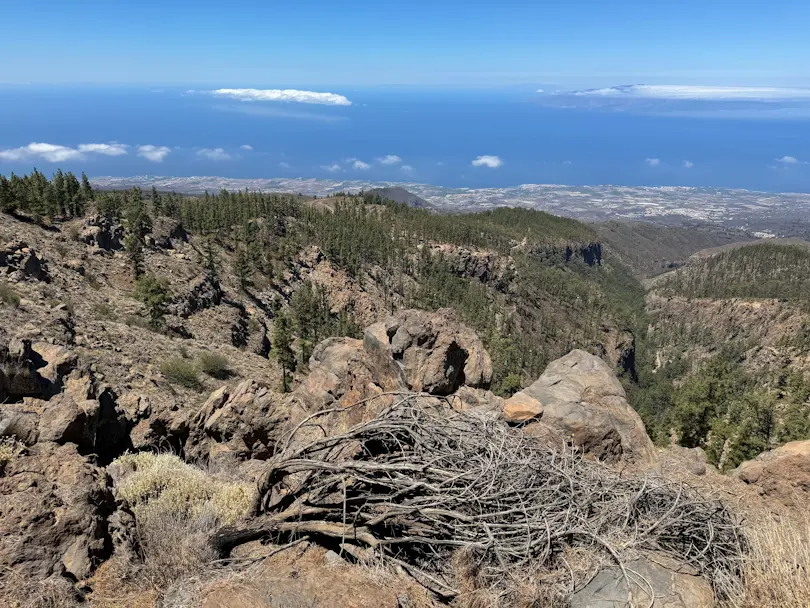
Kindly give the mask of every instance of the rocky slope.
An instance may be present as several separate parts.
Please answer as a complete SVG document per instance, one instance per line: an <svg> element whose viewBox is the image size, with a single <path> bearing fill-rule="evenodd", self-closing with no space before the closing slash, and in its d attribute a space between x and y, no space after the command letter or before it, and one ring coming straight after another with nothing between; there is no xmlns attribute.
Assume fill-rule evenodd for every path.
<svg viewBox="0 0 810 608"><path fill-rule="evenodd" d="M767 489L806 465L805 459L728 478L718 476L699 449L688 453L656 451L616 372L631 378L637 371L632 317L636 285L584 227L541 217L525 231L526 216L504 213L431 226L428 214L396 219L396 214L416 212L335 197L287 210L274 224L264 217L253 228L271 235L248 278L239 271L244 244L224 231L216 240L187 230L176 218L156 217L143 237L141 272L164 279L167 299L158 324L151 324L133 274L131 225L94 215L45 226L0 213L0 589L2 600L12 606L199 606L229 608L284 605L433 606L453 601L458 605L593 605L597 602L649 602L663 606L703 606L727 591L723 550L663 557L659 545L627 534L629 517L653 530L685 504L735 530L730 512L689 489L687 503L656 470L708 485L727 484L724 497L750 495L777 510L789 502ZM379 465L384 449L401 449L404 437L355 439L405 402L451 438L458 424L484 429L474 441L499 437L503 444L488 445L490 466L477 460L485 452L460 440L450 454L463 454L461 478L505 484L503 492L548 491L538 480L557 479L555 500L535 499L561 527L558 538L544 526L532 554L492 554L497 524L477 539L468 553L444 554L425 579L426 554L408 545L400 554L378 550L404 529L425 531L437 515L421 506L398 513L390 525L356 526L348 533L346 509L369 502L346 498L369 479L356 471ZM391 265L371 246L374 231L357 232L352 242L369 257L358 263L330 230L348 217L371 229L395 221L422 237L404 244ZM490 575L505 563L532 571L525 582L492 587L468 555L487 550ZM337 493L311 481L320 471L349 466ZM324 440L329 448L296 460L297 472L273 468ZM432 484L422 481L384 505L388 511ZM642 573L657 599L642 585L627 583L625 564ZM566 515L576 508L599 516L575 527ZM478 515L457 510L441 515L469 525ZM289 342L278 339L279 325L293 318ZM519 379L506 390L502 371L511 365ZM456 543L452 526L443 525L444 541ZM407 474L433 473L422 461ZM706 542L698 526L693 542Z"/></svg>

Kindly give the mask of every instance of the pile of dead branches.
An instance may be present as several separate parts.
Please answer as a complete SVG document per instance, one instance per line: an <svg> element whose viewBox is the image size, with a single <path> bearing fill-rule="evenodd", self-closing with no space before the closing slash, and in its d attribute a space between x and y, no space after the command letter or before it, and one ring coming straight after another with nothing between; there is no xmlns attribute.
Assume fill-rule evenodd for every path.
<svg viewBox="0 0 810 608"><path fill-rule="evenodd" d="M449 564L460 549L475 559L478 573L490 586L506 585L514 575L538 569L565 570L565 549L582 548L598 552L621 567L640 549L664 552L699 569L721 592L735 581L744 544L738 521L721 503L703 499L690 489L653 476L627 477L597 463L585 461L563 445L556 451L489 414L458 412L434 398L411 394L398 396L374 418L338 435L313 438L311 432L330 411L311 416L292 432L287 443L272 461L261 483L263 516L256 530L311 537L352 555L368 548L399 565L438 594L450 598L459 592ZM568 593L584 582L571 572ZM299 441L309 428L309 441Z"/></svg>

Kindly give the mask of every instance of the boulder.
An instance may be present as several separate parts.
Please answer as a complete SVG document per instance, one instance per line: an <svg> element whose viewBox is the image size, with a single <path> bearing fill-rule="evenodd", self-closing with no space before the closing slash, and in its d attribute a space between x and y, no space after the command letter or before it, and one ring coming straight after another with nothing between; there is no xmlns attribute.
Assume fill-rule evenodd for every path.
<svg viewBox="0 0 810 608"><path fill-rule="evenodd" d="M24 407L11 405L0 405L0 437L13 437L22 443L29 446L37 442L39 437L39 414Z"/></svg>
<svg viewBox="0 0 810 608"><path fill-rule="evenodd" d="M123 249L124 229L122 225L114 223L109 219L100 215L94 215L84 219L79 229L78 240L90 246L94 246L103 251L115 251Z"/></svg>
<svg viewBox="0 0 810 608"><path fill-rule="evenodd" d="M32 348L30 340L4 339L0 329L0 402L18 401L27 396L37 397L42 396L48 392L49 383L37 372L38 366L36 362L40 360L39 356Z"/></svg>
<svg viewBox="0 0 810 608"><path fill-rule="evenodd" d="M35 250L23 241L12 241L0 247L0 267L7 267L6 272L10 274L13 280L22 281L31 278L39 281L50 282L50 277L45 259L38 255Z"/></svg>
<svg viewBox="0 0 810 608"><path fill-rule="evenodd" d="M635 606L648 606L652 608L709 608L715 605L714 593L710 584L693 569L665 556L656 554L627 562L625 568L633 582L629 591L627 581L619 568L609 568L601 570L585 587L573 595L569 604L570 608L631 608Z"/></svg>
<svg viewBox="0 0 810 608"><path fill-rule="evenodd" d="M56 575L68 575L79 580L89 576L95 564L109 556L106 518L116 508L104 471L91 464L70 444L60 446L54 443L40 442L8 462L0 479L0 569L13 571L26 578L40 580Z"/></svg>
<svg viewBox="0 0 810 608"><path fill-rule="evenodd" d="M393 376L398 368L382 352L379 357L369 356L363 341L347 338L329 338L318 344L315 348L309 362L310 372L295 391L295 395L309 411L316 411L336 406L344 407L385 390L406 390L405 385L396 378L391 382L389 376Z"/></svg>
<svg viewBox="0 0 810 608"><path fill-rule="evenodd" d="M153 219L150 236L155 246L165 249L174 249L175 243L180 241L184 242L188 242L188 235L179 221L175 219L167 217L158 217Z"/></svg>
<svg viewBox="0 0 810 608"><path fill-rule="evenodd" d="M581 350L576 350L551 363L537 381L505 401L503 409L505 420L514 423L526 423L531 421L561 436L588 455L609 462L621 460L649 464L655 462L654 447L639 416L628 404L624 390L608 364L600 358Z"/></svg>
<svg viewBox="0 0 810 608"><path fill-rule="evenodd" d="M76 368L78 361L78 357L63 346L46 342L34 342L31 349L38 355L41 360L39 363L45 365L37 369L38 374L53 386L61 386L62 379L69 374L72 370Z"/></svg>
<svg viewBox="0 0 810 608"><path fill-rule="evenodd" d="M231 390L224 386L213 392L190 423L191 429L185 448L187 457L204 459L219 458L229 458L244 460L251 458L265 459L271 456L295 408L295 404L289 397L273 391L264 383L249 379L242 382Z"/></svg>
<svg viewBox="0 0 810 608"><path fill-rule="evenodd" d="M374 343L381 348L380 353L390 354L400 367L408 388L416 392L424 392L435 395L449 395L463 385L475 388L488 388L492 377L492 362L481 341L474 332L459 322L452 310L443 309L434 313L416 310L403 310L379 324L373 325L366 330L366 336L373 336Z"/></svg>
<svg viewBox="0 0 810 608"><path fill-rule="evenodd" d="M803 504L810 498L810 440L791 442L773 450L762 453L756 459L744 462L736 469L730 474L746 483L758 486L763 494L774 497L789 506Z"/></svg>

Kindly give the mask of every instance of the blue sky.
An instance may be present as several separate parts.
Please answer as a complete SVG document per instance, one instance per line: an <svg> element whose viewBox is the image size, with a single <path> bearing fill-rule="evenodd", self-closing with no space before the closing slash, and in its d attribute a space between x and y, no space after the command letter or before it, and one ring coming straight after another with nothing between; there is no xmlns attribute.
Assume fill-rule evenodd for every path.
<svg viewBox="0 0 810 608"><path fill-rule="evenodd" d="M810 1L739 2L682 0L678 2L592 1L531 2L527 1L471 2L412 0L408 2L299 0L295 2L176 0L125 2L89 0L9 0L3 3L3 35L0 40L0 83L210 83L220 85L340 85L367 86L384 84L451 85L502 85L533 82L571 87L616 85L621 83L810 86L810 44L807 37Z"/></svg>

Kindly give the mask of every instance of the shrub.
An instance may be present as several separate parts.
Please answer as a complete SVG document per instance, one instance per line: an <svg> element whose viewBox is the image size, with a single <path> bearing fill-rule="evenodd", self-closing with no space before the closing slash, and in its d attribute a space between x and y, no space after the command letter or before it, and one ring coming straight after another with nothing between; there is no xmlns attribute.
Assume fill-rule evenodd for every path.
<svg viewBox="0 0 810 608"><path fill-rule="evenodd" d="M163 362L160 366L160 371L170 383L178 385L195 390L201 390L201 385L197 368L194 363L186 359L179 357L174 357Z"/></svg>
<svg viewBox="0 0 810 608"><path fill-rule="evenodd" d="M153 511L214 518L220 524L233 524L248 515L252 508L256 492L254 485L246 482L226 482L210 475L200 469L187 464L174 454L156 454L144 452L135 454L127 454L117 459L118 464L133 468L134 472L126 476L115 490L118 496L128 502L136 516L144 513L147 508Z"/></svg>
<svg viewBox="0 0 810 608"><path fill-rule="evenodd" d="M101 289L102 285L99 281L96 275L90 272L86 272L85 277L86 282L92 289L97 290Z"/></svg>
<svg viewBox="0 0 810 608"><path fill-rule="evenodd" d="M216 558L209 543L210 535L221 525L233 524L251 514L256 497L256 487L250 483L224 481L184 462L177 456L170 454L139 453L122 455L116 462L133 471L124 477L116 487L117 498L126 500L135 516L143 558L143 573L154 584L162 588L181 578L200 573Z"/></svg>
<svg viewBox="0 0 810 608"><path fill-rule="evenodd" d="M106 303L101 303L93 304L93 313L97 318L102 319L114 320L116 316L114 307Z"/></svg>
<svg viewBox="0 0 810 608"><path fill-rule="evenodd" d="M0 301L15 308L20 305L20 297L12 287L7 282L0 282Z"/></svg>
<svg viewBox="0 0 810 608"><path fill-rule="evenodd" d="M128 315L124 320L125 324L131 327L135 327L143 329L153 329L149 321L137 315Z"/></svg>
<svg viewBox="0 0 810 608"><path fill-rule="evenodd" d="M199 369L205 374L214 378L222 380L229 378L232 374L230 369L228 359L222 355L208 352L204 352L199 355L198 359Z"/></svg>

